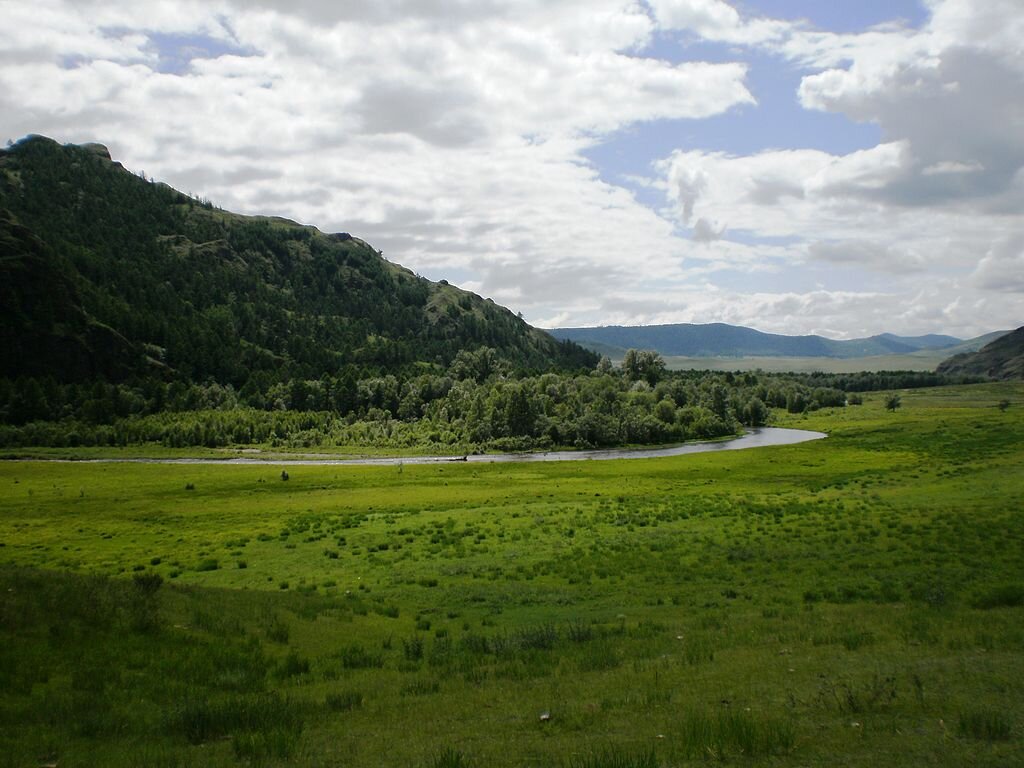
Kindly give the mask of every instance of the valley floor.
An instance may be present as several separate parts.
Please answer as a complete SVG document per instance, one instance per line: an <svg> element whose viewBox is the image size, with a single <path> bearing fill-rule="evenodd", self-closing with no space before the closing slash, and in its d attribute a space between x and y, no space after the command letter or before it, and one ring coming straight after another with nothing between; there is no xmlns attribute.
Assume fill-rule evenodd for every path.
<svg viewBox="0 0 1024 768"><path fill-rule="evenodd" d="M1024 385L994 384L902 392L902 408L887 413L884 392L865 395L865 404L800 416L774 415L776 425L828 431L830 439L799 445L635 461L290 468L285 481L279 467L1 462L0 481L0 765L160 765L684 766L724 761L756 765L1007 765L1024 763L1024 513Z"/></svg>

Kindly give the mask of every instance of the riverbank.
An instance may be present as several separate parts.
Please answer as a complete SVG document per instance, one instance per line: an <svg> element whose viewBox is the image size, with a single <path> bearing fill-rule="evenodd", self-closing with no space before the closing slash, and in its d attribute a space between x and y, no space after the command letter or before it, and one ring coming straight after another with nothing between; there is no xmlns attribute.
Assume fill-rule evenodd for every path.
<svg viewBox="0 0 1024 768"><path fill-rule="evenodd" d="M294 458L282 458L279 454L263 455L259 450L242 450L232 457L204 455L200 456L161 456L155 457L135 456L121 457L109 455L94 457L26 456L12 456L5 459L11 461L44 461L90 463L125 463L148 464L305 466L389 466L411 464L439 464L456 462L475 463L507 463L639 459L661 458L682 455L796 444L826 438L827 434L815 431L786 428L761 427L748 430L744 435L725 440L701 441L666 447L658 447L481 454L425 456L381 456L349 458L334 458L329 454L299 454Z"/></svg>

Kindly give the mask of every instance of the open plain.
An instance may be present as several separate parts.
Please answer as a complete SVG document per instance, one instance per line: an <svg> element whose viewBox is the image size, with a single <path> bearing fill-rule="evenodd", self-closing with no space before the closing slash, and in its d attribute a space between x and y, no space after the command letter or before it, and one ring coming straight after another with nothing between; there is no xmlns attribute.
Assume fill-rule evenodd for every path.
<svg viewBox="0 0 1024 768"><path fill-rule="evenodd" d="M713 763L810 766L949 765L998 766L1024 763L1024 514L1024 385L988 384L901 392L902 408L886 411L886 393L866 394L863 404L802 415L773 414L773 425L827 431L829 439L798 445L634 461L350 467L281 467L0 462L0 765L185 765L670 766Z"/></svg>

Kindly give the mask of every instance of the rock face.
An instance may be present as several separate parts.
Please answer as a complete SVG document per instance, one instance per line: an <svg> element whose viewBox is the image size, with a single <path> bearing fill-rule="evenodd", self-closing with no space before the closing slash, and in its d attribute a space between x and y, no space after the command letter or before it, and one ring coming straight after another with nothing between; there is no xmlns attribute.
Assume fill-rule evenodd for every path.
<svg viewBox="0 0 1024 768"><path fill-rule="evenodd" d="M980 375L1002 380L1017 379L1024 380L1024 326L993 341L977 352L960 354L952 357L941 363L937 369L938 373Z"/></svg>
<svg viewBox="0 0 1024 768"><path fill-rule="evenodd" d="M108 149L105 145L98 143L89 143L82 145L82 148L109 161L113 160Z"/></svg>

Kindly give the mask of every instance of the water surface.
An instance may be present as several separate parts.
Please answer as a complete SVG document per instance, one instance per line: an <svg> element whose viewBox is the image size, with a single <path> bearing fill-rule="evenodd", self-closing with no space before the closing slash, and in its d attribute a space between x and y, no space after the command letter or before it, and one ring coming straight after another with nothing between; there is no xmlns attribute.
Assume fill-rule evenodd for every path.
<svg viewBox="0 0 1024 768"><path fill-rule="evenodd" d="M668 447L629 449L608 449L573 451L558 451L444 456L376 457L337 459L325 454L305 456L301 458L261 458L256 455L226 459L208 458L165 458L86 459L81 461L96 463L137 463L227 465L317 466L361 466L415 464L460 463L548 462L598 460L644 459L795 444L828 437L825 433L803 430L764 427L752 429L740 437L712 442L696 442Z"/></svg>

